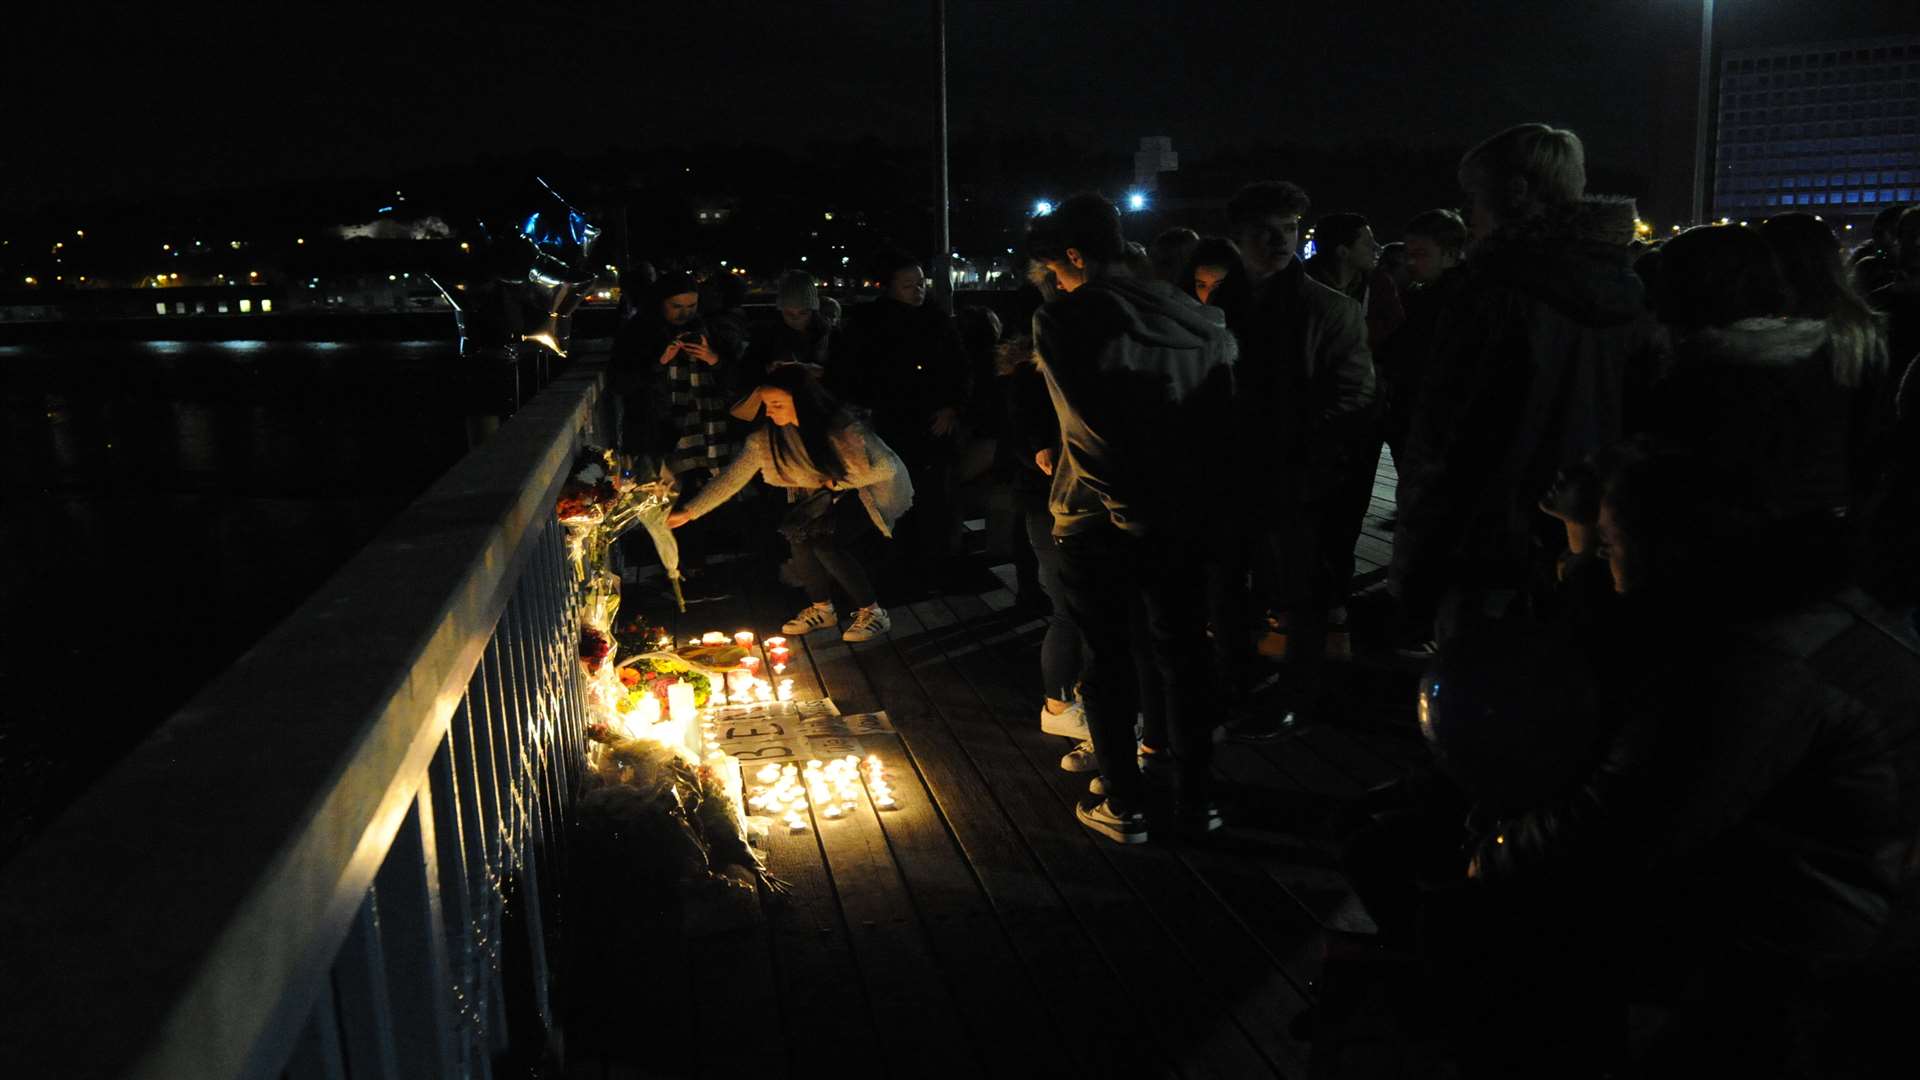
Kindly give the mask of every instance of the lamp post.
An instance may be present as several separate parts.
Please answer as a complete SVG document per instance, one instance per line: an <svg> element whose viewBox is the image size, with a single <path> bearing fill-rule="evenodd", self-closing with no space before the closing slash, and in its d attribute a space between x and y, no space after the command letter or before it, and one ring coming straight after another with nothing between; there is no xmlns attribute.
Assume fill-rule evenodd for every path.
<svg viewBox="0 0 1920 1080"><path fill-rule="evenodd" d="M932 301L943 311L952 313L952 244L951 239L948 128L948 94L946 36L946 0L933 0L934 62L936 85L935 120L935 249L931 269Z"/></svg>
<svg viewBox="0 0 1920 1080"><path fill-rule="evenodd" d="M1707 172L1708 140L1711 123L1709 113L1712 73L1712 52L1713 0L1702 0L1702 15L1697 97L1692 209L1691 220L1694 225L1707 221L1707 204L1710 178Z"/></svg>

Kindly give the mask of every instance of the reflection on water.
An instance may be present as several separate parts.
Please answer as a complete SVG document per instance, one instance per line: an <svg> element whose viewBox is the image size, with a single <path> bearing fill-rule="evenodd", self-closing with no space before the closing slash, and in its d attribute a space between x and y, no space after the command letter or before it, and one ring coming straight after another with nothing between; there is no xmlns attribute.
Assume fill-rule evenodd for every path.
<svg viewBox="0 0 1920 1080"><path fill-rule="evenodd" d="M294 608L465 450L466 375L451 342L306 343L243 341L70 343L0 347L0 608L6 623L0 677L0 860L104 768Z"/></svg>

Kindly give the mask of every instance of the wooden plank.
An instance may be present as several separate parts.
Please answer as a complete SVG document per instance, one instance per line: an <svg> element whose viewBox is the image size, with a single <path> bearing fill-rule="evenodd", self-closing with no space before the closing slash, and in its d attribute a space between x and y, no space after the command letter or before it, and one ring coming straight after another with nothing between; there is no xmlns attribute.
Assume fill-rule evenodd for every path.
<svg viewBox="0 0 1920 1080"><path fill-rule="evenodd" d="M1007 664L1033 664L1033 657L1000 651L1002 635L974 635L983 648L962 651L953 658L1053 797L1053 809L1041 812L1079 837L1055 836L1056 855L1075 854L1076 862L1053 870L1058 881L1100 880L1094 866L1103 862L1133 903L1082 910L1082 916L1115 963L1139 985L1155 987L1144 999L1165 1004L1188 1053L1178 1063L1184 1069L1232 1076L1305 1071L1306 1054L1286 1036L1286 1025L1306 1004L1225 909L1195 888L1194 878L1169 850L1157 844L1125 848L1095 838L1072 819L1072 805L1085 794L1086 775L1065 774L1056 767L1061 745L1037 730L1037 698L1023 697L1005 681ZM993 609L982 596L951 596L945 600L951 616L964 623L989 616ZM996 592L1002 604L1011 600Z"/></svg>
<svg viewBox="0 0 1920 1080"><path fill-rule="evenodd" d="M919 880L907 846L896 841L896 850L944 955L953 958L959 992L991 1004L969 1018L974 1029L989 1035L1025 1029L1025 1040L1006 1042L994 1071L1037 1074L1077 1071L1095 1075L1171 1065L1148 1031L1135 1027L1088 1039L1110 1013L1085 988L1110 984L1116 976L1014 828L996 790L1005 768L1026 769L971 688L947 663L940 631L927 629L917 613L938 606L924 603L893 608L895 627L887 649L860 647L853 650L871 684L879 688L933 797L941 843L961 856L973 890ZM1002 768L987 773L956 734L965 728L984 733ZM882 818L891 827L897 814Z"/></svg>
<svg viewBox="0 0 1920 1080"><path fill-rule="evenodd" d="M878 1039L847 927L814 823L804 833L792 834L776 819L768 837L765 859L770 871L793 887L789 897L766 899L766 927L727 943L709 971L698 973L695 980L696 1011L702 1031L713 1030L707 1045L738 1047L742 1054L719 1056L701 1063L707 1075L738 1076L743 1061L776 1075L814 1075L824 1070L822 1047L877 1046ZM680 618L674 631L682 638L707 630L752 627L763 637L774 632L790 613L769 590L754 588L744 561L726 566L721 583L731 598ZM744 1033L730 1028L757 1001L769 1010ZM802 639L793 640L796 659L806 656Z"/></svg>

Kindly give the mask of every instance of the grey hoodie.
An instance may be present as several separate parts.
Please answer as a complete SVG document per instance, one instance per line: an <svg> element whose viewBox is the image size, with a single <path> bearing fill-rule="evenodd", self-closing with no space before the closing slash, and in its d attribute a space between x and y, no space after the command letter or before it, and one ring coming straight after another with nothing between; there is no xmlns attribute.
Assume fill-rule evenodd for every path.
<svg viewBox="0 0 1920 1080"><path fill-rule="evenodd" d="M1194 498L1196 444L1219 439L1220 428L1229 422L1233 366L1239 352L1220 309L1205 306L1164 283L1114 276L1098 278L1041 308L1034 316L1035 350L1055 408L1062 439L1049 497L1056 535L1070 535L1106 522L1134 536L1173 528L1175 505ZM1193 502L1203 507L1209 502L1203 495Z"/></svg>

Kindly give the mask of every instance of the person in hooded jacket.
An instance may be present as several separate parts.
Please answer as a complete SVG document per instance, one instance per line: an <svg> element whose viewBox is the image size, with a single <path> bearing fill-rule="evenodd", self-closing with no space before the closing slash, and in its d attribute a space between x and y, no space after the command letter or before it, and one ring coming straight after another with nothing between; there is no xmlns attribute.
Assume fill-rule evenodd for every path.
<svg viewBox="0 0 1920 1080"><path fill-rule="evenodd" d="M1561 469L1622 435L1622 389L1627 370L1650 355L1653 329L1632 264L1635 212L1631 199L1587 197L1584 147L1573 132L1527 123L1493 136L1464 155L1459 179L1471 200L1472 249L1461 271L1446 281L1421 379L1420 401L1399 467L1398 513L1389 586L1414 622L1434 618L1441 641L1461 623L1523 610L1561 538L1535 507Z"/></svg>
<svg viewBox="0 0 1920 1080"><path fill-rule="evenodd" d="M1698 1074L1699 1067L1740 1075L1850 1075L1833 1056L1877 1061L1900 1032L1893 1007L1865 1023L1837 1003L1887 997L1885 979L1912 981L1920 950L1920 640L1862 592L1848 585L1835 536L1773 513L1712 459L1643 442L1616 452L1602 479L1601 564L1620 605L1603 637L1607 725L1596 763L1554 797L1480 818L1468 849L1468 876L1493 906L1548 889L1607 909L1589 930L1615 942L1615 971L1590 970L1586 978L1622 977L1630 998L1666 997L1672 1012L1638 1075ZM1513 1017L1485 1010L1481 1019L1502 1027Z"/></svg>
<svg viewBox="0 0 1920 1080"><path fill-rule="evenodd" d="M789 269L778 280L777 302L780 323L754 333L747 354L747 368L754 377L762 376L781 364L796 363L809 366L817 377L826 373L834 343L834 329L822 314L818 283L810 271Z"/></svg>
<svg viewBox="0 0 1920 1080"><path fill-rule="evenodd" d="M1716 474L1729 478L1779 517L1835 530L1873 483L1884 351L1869 319L1860 338L1826 318L1788 315L1794 304L1771 247L1758 231L1737 224L1692 229L1666 243L1654 295L1655 313L1674 338L1673 351L1634 426L1702 455Z"/></svg>
<svg viewBox="0 0 1920 1080"><path fill-rule="evenodd" d="M1075 815L1089 829L1123 844L1147 840L1146 793L1135 732L1139 692L1129 631L1133 604L1144 604L1153 657L1168 686L1168 723L1178 777L1178 816L1183 828L1213 830L1222 823L1210 792L1212 747L1202 577L1189 553L1212 519L1228 510L1221 474L1194 473L1192 448L1205 445L1231 400L1236 344L1220 313L1160 282L1137 281L1127 270L1118 208L1090 192L1072 197L1028 226L1031 257L1051 271L1063 294L1034 314L1033 341L1059 426L1060 446L1052 468L1049 501L1065 599L1086 651L1080 694L1101 774Z"/></svg>

